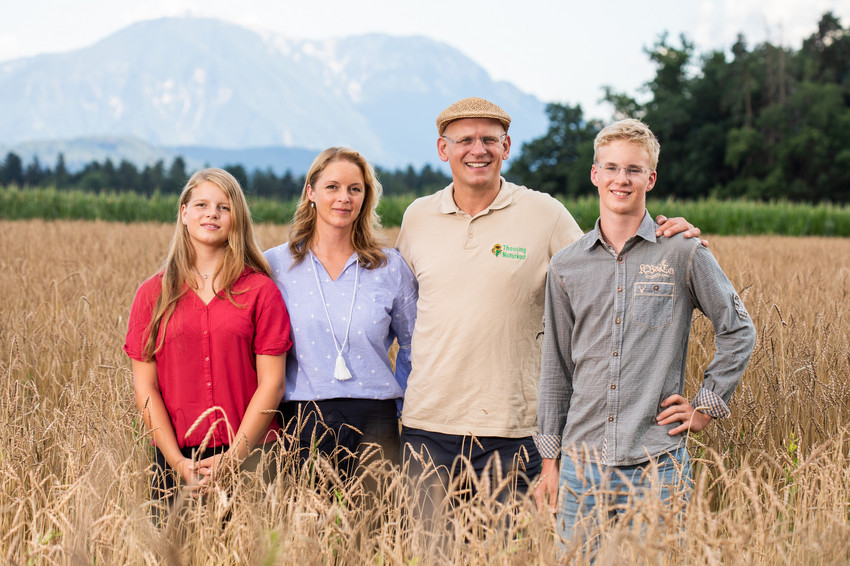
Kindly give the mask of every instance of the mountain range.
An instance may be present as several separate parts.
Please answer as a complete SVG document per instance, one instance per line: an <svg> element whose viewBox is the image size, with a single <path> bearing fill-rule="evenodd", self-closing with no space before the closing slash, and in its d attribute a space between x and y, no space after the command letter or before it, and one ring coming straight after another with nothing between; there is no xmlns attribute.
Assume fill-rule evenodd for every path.
<svg viewBox="0 0 850 566"><path fill-rule="evenodd" d="M476 62L447 44L419 36L401 37L373 34L323 40L295 39L268 32L259 32L218 20L195 18L166 18L135 23L88 47L64 53L46 54L0 63L0 150L15 150L26 161L36 154L43 163L52 164L58 147L99 159L98 154L140 162L192 153L187 162L218 165L237 156L262 168L281 169L284 161L298 168L319 150L332 145L347 145L358 149L377 165L391 168L437 162L435 117L450 103L470 95L491 99L511 114L514 152L522 142L545 133L547 122L542 101L509 83L492 79Z"/></svg>

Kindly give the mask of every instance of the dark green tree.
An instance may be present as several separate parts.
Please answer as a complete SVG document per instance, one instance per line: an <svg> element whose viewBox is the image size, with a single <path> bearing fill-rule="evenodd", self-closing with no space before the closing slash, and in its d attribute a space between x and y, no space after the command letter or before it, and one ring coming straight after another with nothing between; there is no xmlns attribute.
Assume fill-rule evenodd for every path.
<svg viewBox="0 0 850 566"><path fill-rule="evenodd" d="M66 187L71 179L65 163L64 153L60 153L57 158L56 166L55 166L53 174L53 181L57 188L61 189Z"/></svg>
<svg viewBox="0 0 850 566"><path fill-rule="evenodd" d="M103 171L103 166L98 162L92 161L83 168L84 169L74 176L74 183L80 188L84 190L96 191L100 191L106 187L108 180Z"/></svg>
<svg viewBox="0 0 850 566"><path fill-rule="evenodd" d="M102 167L103 178L105 179L104 188L106 188L115 191L120 191L121 190L118 184L118 178L117 171L114 164L110 158L107 158Z"/></svg>
<svg viewBox="0 0 850 566"><path fill-rule="evenodd" d="M188 180L189 176L186 170L186 163L182 156L176 156L168 170L165 181L165 189L170 192L180 192Z"/></svg>
<svg viewBox="0 0 850 566"><path fill-rule="evenodd" d="M803 80L834 83L841 86L845 97L850 96L850 40L850 34L847 29L843 28L832 12L828 12L821 17L817 32L804 41L801 51L801 55L805 60Z"/></svg>
<svg viewBox="0 0 850 566"><path fill-rule="evenodd" d="M245 192L253 192L253 188L249 184L249 176L244 166L240 164L228 164L222 168L235 177Z"/></svg>
<svg viewBox="0 0 850 566"><path fill-rule="evenodd" d="M692 85L689 75L691 67L694 46L686 37L680 36L680 47L669 44L665 33L651 49L647 50L650 60L656 65L656 76L646 85L652 97L645 106L643 119L652 129L661 143L661 160L659 166L659 178L655 186L661 194L683 197L694 196L705 190L703 171L698 170L686 146L686 142L697 126L693 118L694 111Z"/></svg>
<svg viewBox="0 0 850 566"><path fill-rule="evenodd" d="M147 164L141 174L141 185L144 192L149 195L154 193L163 191L165 184L165 172L163 160L158 160L153 166Z"/></svg>
<svg viewBox="0 0 850 566"><path fill-rule="evenodd" d="M300 197L305 183L305 176L301 175L298 179L294 176L291 170L287 169L281 179L281 197L285 199Z"/></svg>
<svg viewBox="0 0 850 566"><path fill-rule="evenodd" d="M16 154L12 152L9 152L6 157L0 170L0 184L5 186L12 185L22 186L24 181L23 172L23 166L21 158Z"/></svg>
<svg viewBox="0 0 850 566"><path fill-rule="evenodd" d="M144 192L147 190L142 187L140 174L136 166L131 162L125 159L122 159L116 172L116 184L115 189L119 191L125 191Z"/></svg>
<svg viewBox="0 0 850 566"><path fill-rule="evenodd" d="M49 171L42 170L38 157L34 155L33 159L27 167L24 173L24 184L31 187L41 186L48 175Z"/></svg>
<svg viewBox="0 0 850 566"><path fill-rule="evenodd" d="M264 171L256 169L251 176L251 191L255 194L266 197L282 197L282 192L281 181L275 174L273 170L269 167Z"/></svg>
<svg viewBox="0 0 850 566"><path fill-rule="evenodd" d="M565 104L551 103L545 107L550 124L545 135L523 144L519 155L512 160L506 176L516 182L547 193L574 196L591 191L592 187L589 181L589 173L593 157L593 140L601 125L598 121L585 121L580 105L573 106Z"/></svg>

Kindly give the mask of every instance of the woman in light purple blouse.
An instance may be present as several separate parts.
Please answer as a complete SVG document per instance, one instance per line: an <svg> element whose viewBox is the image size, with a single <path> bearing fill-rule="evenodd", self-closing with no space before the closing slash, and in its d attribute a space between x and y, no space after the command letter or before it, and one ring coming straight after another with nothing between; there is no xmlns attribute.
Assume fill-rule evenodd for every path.
<svg viewBox="0 0 850 566"><path fill-rule="evenodd" d="M359 152L346 148L329 148L318 155L310 168L290 232L290 241L265 252L275 281L282 294L290 316L294 346L287 357L286 389L281 411L287 431L299 444L301 463L308 458L313 447L336 463L343 478L364 464L365 444L380 445L385 458L397 464L399 455L398 414L410 369L410 347L416 315L417 285L412 272L396 250L381 247L378 238L379 221L376 210L382 191L373 168ZM396 338L399 348L394 370L387 353Z"/></svg>

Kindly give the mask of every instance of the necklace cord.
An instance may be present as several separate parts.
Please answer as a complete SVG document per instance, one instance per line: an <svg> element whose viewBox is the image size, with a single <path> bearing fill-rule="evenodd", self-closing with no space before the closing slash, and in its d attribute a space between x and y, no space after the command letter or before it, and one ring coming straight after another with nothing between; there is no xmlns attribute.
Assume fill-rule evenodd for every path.
<svg viewBox="0 0 850 566"><path fill-rule="evenodd" d="M332 321L329 313L316 266L316 262L321 263L315 255L311 251L314 261L312 266L315 279L322 303L323 308L330 327L334 347L337 353L337 356L334 377L339 380L342 381L352 378L350 372L346 366L342 357L342 353L347 345L354 305L356 300L356 296L359 276L359 258L356 260L355 267L354 290L346 329L344 339L340 347L338 343Z"/></svg>

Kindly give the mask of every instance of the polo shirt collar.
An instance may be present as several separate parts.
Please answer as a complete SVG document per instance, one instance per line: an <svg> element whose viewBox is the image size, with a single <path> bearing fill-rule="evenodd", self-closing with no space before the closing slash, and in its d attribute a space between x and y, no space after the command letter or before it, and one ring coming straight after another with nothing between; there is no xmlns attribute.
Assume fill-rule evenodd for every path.
<svg viewBox="0 0 850 566"><path fill-rule="evenodd" d="M655 232L657 225L652 218L647 210L637 231L636 235L632 238L639 237L649 242L655 243L657 239ZM590 238L585 246L585 250L589 250L598 244L603 246L607 245L603 239L599 225L599 218L597 218L594 228L590 233Z"/></svg>
<svg viewBox="0 0 850 566"><path fill-rule="evenodd" d="M477 215L479 216L486 213L491 210L496 210L504 208L511 204L516 187L511 183L506 182L504 178L500 176L500 189L494 201L486 208ZM454 184L452 183L443 189L439 202L438 208L439 212L446 214L465 214L456 204L453 197L453 192Z"/></svg>

